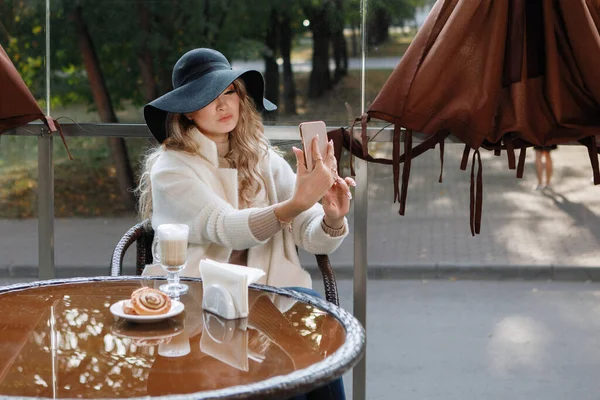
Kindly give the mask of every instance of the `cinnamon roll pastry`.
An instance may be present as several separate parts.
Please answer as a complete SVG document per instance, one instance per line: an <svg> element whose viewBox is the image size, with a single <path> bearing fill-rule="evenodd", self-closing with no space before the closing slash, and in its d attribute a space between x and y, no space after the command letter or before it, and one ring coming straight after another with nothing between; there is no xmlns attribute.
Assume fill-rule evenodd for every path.
<svg viewBox="0 0 600 400"><path fill-rule="evenodd" d="M146 287L144 288L140 288L133 292L131 300L133 308L138 315L158 315L167 313L171 307L171 300L168 295L156 289Z"/></svg>
<svg viewBox="0 0 600 400"><path fill-rule="evenodd" d="M132 315L137 315L137 313L133 307L131 300L126 300L123 304L123 311L125 314Z"/></svg>

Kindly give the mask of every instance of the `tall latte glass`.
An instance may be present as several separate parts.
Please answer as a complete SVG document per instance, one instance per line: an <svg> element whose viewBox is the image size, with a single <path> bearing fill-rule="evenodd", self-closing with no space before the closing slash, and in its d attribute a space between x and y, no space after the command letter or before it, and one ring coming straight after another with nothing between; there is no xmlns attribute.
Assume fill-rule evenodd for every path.
<svg viewBox="0 0 600 400"><path fill-rule="evenodd" d="M154 258L160 262L161 267L168 273L167 284L162 285L158 288L171 297L177 297L188 292L188 286L179 281L179 273L186 267L189 230L188 225L182 224L163 224L158 227L153 247Z"/></svg>

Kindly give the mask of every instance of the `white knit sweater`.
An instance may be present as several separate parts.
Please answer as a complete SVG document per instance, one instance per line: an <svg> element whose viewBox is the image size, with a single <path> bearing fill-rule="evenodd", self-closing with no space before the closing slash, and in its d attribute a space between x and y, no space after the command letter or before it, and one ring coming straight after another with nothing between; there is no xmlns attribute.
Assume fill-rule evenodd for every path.
<svg viewBox="0 0 600 400"><path fill-rule="evenodd" d="M336 250L346 235L331 237L320 227L324 214L321 204L317 204L294 219L292 232L283 229L266 241L258 241L250 230L248 217L256 208L238 210L238 182L236 169L219 168L216 144L195 129L194 137L200 144L202 156L194 156L180 151L166 150L162 152L151 170L153 209L152 225L155 229L162 223L182 223L190 226L188 257L188 263L181 275L200 277L199 262L203 257L226 263L233 249L238 250L248 249L248 266L265 270L266 276L259 282L279 287L290 286L312 287L310 275L301 268L295 245L313 254L328 254ZM270 149L268 156L263 158L260 166L266 175L267 187L257 197L259 207L267 207L290 198L293 194L295 183L295 175L287 162ZM156 266L147 266L144 275L165 274Z"/></svg>

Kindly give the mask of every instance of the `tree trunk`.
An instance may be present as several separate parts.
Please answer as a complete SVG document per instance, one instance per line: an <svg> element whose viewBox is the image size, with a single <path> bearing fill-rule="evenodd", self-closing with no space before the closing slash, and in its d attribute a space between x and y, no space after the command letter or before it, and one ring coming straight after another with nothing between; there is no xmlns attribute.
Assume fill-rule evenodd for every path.
<svg viewBox="0 0 600 400"><path fill-rule="evenodd" d="M312 70L310 76L308 98L316 98L321 97L326 91L332 89L332 84L329 67L329 45L331 36L328 19L325 12L316 12L312 14L311 23L313 38L313 45Z"/></svg>
<svg viewBox="0 0 600 400"><path fill-rule="evenodd" d="M82 8L78 5L73 13L72 17L75 22L78 38L79 46L81 50L94 101L100 115L101 121L107 123L117 123L118 120L114 111L95 50L92 40L83 17ZM109 147L116 166L117 176L120 190L123 201L126 206L131 209L135 209L135 200L131 190L135 187L134 183L133 172L129 161L127 149L125 142L123 138L108 138Z"/></svg>
<svg viewBox="0 0 600 400"><path fill-rule="evenodd" d="M357 27L353 25L352 28L352 55L353 57L357 57L359 56L359 52L358 50L359 46L358 44L360 39L359 37L360 33L360 29Z"/></svg>
<svg viewBox="0 0 600 400"><path fill-rule="evenodd" d="M293 37L290 23L290 19L287 15L282 18L280 33L280 50L283 61L283 103L285 112L290 115L294 115L297 113L296 108L296 92L291 61L291 50Z"/></svg>
<svg viewBox="0 0 600 400"><path fill-rule="evenodd" d="M385 42L389 39L389 27L391 23L391 19L384 8L379 8L373 11L373 17L368 24L368 36L370 45L378 45Z"/></svg>
<svg viewBox="0 0 600 400"><path fill-rule="evenodd" d="M332 28L332 39L333 53L335 68L333 80L334 84L338 82L343 76L347 75L348 64L348 60L346 47L346 43L344 35L344 10L342 0L335 0L335 12L333 13Z"/></svg>
<svg viewBox="0 0 600 400"><path fill-rule="evenodd" d="M4 43L8 43L11 37L8 31L1 21L0 22L0 37ZM1 2L0 4L1 6Z"/></svg>
<svg viewBox="0 0 600 400"><path fill-rule="evenodd" d="M8 43L12 36L11 35L7 27L3 24L2 20L0 20L0 33L2 33L5 37L2 41L2 43ZM9 27L13 27L14 26L9 23L15 21L14 14L15 7L11 7L10 10L10 15L3 15L4 22L8 21L9 25ZM4 0L0 0L0 10L6 10L4 2Z"/></svg>
<svg viewBox="0 0 600 400"><path fill-rule="evenodd" d="M265 97L277 105L279 102L279 72L278 65L276 61L277 55L277 50L279 39L279 16L276 10L272 10L270 16L269 28L267 31L265 39L265 44L267 49L263 57L265 62ZM275 120L275 112L265 113L264 119L268 120Z"/></svg>
<svg viewBox="0 0 600 400"><path fill-rule="evenodd" d="M137 7L141 32L143 32L145 37L137 56L138 63L142 79L142 90L145 102L149 102L158 97L158 89L155 78L152 55L147 46L147 41L150 34L150 22L148 10L144 3L138 3L138 7Z"/></svg>
<svg viewBox="0 0 600 400"><path fill-rule="evenodd" d="M334 33L332 41L333 43L333 48L335 67L333 82L334 84L338 82L342 77L347 75L348 71L348 58L346 48L346 43L342 30Z"/></svg>

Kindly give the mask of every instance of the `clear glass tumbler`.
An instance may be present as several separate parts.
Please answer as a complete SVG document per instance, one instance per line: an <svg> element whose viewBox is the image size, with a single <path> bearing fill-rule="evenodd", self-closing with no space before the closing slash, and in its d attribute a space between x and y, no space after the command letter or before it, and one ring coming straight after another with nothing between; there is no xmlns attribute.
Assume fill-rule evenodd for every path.
<svg viewBox="0 0 600 400"><path fill-rule="evenodd" d="M161 267L168 273L167 284L160 285L159 289L171 297L176 298L188 292L188 286L179 280L179 273L185 268L187 261L187 253L189 230L189 226L184 224L162 224L157 228L153 245L153 255L156 261L160 261Z"/></svg>

